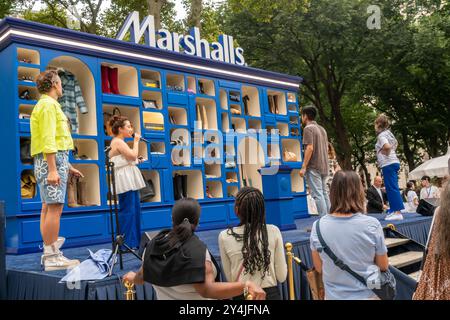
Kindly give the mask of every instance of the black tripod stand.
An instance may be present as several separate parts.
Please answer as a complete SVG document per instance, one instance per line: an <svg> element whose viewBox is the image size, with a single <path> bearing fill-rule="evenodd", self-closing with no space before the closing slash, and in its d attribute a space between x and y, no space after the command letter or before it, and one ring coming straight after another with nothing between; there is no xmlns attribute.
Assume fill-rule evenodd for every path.
<svg viewBox="0 0 450 320"><path fill-rule="evenodd" d="M114 266L117 261L117 255L119 255L120 269L123 270L123 259L122 254L125 253L130 252L141 261L141 257L136 253L126 244L125 239L125 235L120 233L120 227L118 215L118 205L116 189L114 167L114 162L110 162L109 152L111 149L110 145L104 149L105 154L107 174L108 194L110 195L109 208L111 229L112 241L112 253L108 261L111 265L109 273L109 276L111 276L113 271ZM124 252L120 249L121 246L123 246L128 250ZM114 229L114 220L113 215L115 215L115 219L116 229Z"/></svg>

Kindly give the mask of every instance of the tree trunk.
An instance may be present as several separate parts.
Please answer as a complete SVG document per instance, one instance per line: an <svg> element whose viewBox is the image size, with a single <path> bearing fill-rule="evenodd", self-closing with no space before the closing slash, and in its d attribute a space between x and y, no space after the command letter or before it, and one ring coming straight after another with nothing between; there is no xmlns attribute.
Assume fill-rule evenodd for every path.
<svg viewBox="0 0 450 320"><path fill-rule="evenodd" d="M334 123L328 123L334 129L336 136L336 141L338 146L337 151L337 155L338 161L340 165L343 170L352 170L352 165L351 161L352 151L347 130L344 124L344 121L339 106L332 106L332 110L334 115L334 119L335 119Z"/></svg>
<svg viewBox="0 0 450 320"><path fill-rule="evenodd" d="M155 27L156 30L159 30L161 27L161 11L162 7L166 2L168 0L147 0L148 8L148 13L154 17Z"/></svg>
<svg viewBox="0 0 450 320"><path fill-rule="evenodd" d="M201 15L203 7L202 2L202 0L191 0L191 6L188 18L187 17L188 26L189 28L193 27L197 27L201 30Z"/></svg>
<svg viewBox="0 0 450 320"><path fill-rule="evenodd" d="M401 132L403 148L403 151L408 165L409 171L410 172L415 169L416 165L415 166L414 156L414 152L410 147L407 131L406 130L402 130Z"/></svg>

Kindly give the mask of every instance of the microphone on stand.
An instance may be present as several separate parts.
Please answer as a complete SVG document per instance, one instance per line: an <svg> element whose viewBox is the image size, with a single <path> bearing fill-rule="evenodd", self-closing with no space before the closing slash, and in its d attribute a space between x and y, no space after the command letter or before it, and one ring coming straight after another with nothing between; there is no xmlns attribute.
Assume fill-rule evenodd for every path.
<svg viewBox="0 0 450 320"><path fill-rule="evenodd" d="M149 141L141 137L140 136L140 141L147 143L149 143ZM132 135L133 139L135 136L134 132Z"/></svg>

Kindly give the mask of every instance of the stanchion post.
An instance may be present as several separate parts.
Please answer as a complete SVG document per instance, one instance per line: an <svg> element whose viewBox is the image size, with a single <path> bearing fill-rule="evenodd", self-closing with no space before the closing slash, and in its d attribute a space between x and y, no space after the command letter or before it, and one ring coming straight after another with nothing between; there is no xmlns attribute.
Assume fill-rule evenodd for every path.
<svg viewBox="0 0 450 320"><path fill-rule="evenodd" d="M125 299L128 300L135 300L135 291L133 290L134 288L134 284L127 281L124 284L127 290L125 293Z"/></svg>
<svg viewBox="0 0 450 320"><path fill-rule="evenodd" d="M288 243L285 244L287 258L288 274L289 299L291 300L295 300L294 282L293 271L293 261L292 244L288 242Z"/></svg>
<svg viewBox="0 0 450 320"><path fill-rule="evenodd" d="M7 296L6 281L6 267L5 254L6 256L5 249L5 221L4 206L4 202L0 201L0 300L6 300Z"/></svg>

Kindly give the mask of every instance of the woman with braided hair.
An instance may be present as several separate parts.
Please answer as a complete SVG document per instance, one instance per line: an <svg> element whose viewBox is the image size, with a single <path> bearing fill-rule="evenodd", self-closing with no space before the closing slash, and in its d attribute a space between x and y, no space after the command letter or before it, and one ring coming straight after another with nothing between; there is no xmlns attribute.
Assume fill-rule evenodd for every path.
<svg viewBox="0 0 450 320"><path fill-rule="evenodd" d="M275 225L266 225L264 197L260 190L252 187L244 187L237 193L235 204L235 212L240 220L239 226L222 231L219 236L219 245L222 265L224 273L228 281L252 281L264 289L268 300L281 300L281 296L277 284L285 281L287 274L287 267L285 257L283 242L280 230ZM243 298L242 295L234 298L238 300Z"/></svg>

